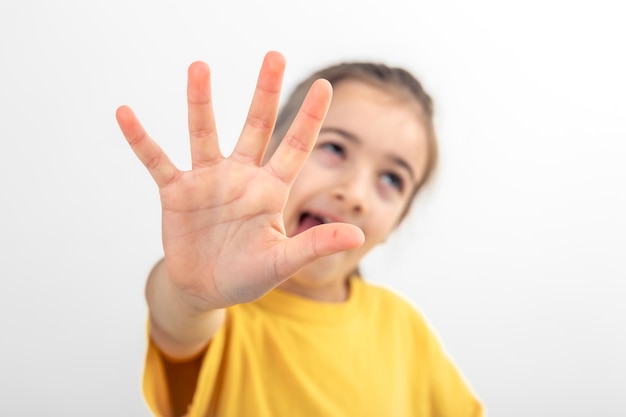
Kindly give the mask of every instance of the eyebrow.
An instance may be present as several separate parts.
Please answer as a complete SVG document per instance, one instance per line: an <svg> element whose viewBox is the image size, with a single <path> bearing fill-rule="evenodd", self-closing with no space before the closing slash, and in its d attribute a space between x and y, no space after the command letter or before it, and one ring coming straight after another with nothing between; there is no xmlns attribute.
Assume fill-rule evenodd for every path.
<svg viewBox="0 0 626 417"><path fill-rule="evenodd" d="M320 134L323 133L334 133L339 135L351 142L355 143L360 145L362 142L359 137L345 130L340 128L329 127L325 127L320 130ZM395 164L405 169L409 174L412 180L415 181L416 179L415 174L412 168L406 160L398 156L394 155L390 155L388 158Z"/></svg>

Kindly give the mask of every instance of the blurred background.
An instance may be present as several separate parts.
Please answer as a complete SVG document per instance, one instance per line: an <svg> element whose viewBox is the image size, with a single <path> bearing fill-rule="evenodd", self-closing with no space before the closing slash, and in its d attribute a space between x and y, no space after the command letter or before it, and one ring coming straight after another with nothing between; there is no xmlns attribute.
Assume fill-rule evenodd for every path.
<svg viewBox="0 0 626 417"><path fill-rule="evenodd" d="M403 66L415 73L435 99L443 160L434 184L421 195L408 221L386 245L374 251L363 267L367 279L397 290L424 312L492 416L626 416L626 269L624 253L626 246L626 126L626 75L624 10L618 0L497 2L493 0L427 2L419 0L218 1L152 2L146 0L62 1L26 0L0 3L0 415L149 416L140 391L146 317L143 289L148 270L161 255L158 190L119 132L113 113L120 104L131 104L148 130L181 169L189 167L185 98L186 68L195 59L211 64L216 115L224 153L229 153L242 127L264 53L273 48L287 56L285 95L308 72L337 61L365 59Z"/></svg>

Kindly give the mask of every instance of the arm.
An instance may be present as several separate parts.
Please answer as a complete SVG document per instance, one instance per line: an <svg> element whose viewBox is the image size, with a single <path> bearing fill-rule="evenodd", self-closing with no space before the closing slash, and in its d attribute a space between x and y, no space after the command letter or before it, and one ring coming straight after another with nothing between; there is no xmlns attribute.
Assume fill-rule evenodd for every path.
<svg viewBox="0 0 626 417"><path fill-rule="evenodd" d="M177 360L182 360L193 357L203 350L220 327L224 317L224 309L217 309L205 311L196 311L183 302L184 296L178 288L173 285L167 273L164 260L160 260L154 267L149 275L146 287L146 298L150 314L150 337L164 354L170 359Z"/></svg>

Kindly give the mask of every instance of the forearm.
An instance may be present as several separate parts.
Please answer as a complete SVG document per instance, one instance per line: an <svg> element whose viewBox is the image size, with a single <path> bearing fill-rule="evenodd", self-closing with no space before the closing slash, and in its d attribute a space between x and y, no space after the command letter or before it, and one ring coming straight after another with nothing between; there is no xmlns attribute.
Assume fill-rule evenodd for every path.
<svg viewBox="0 0 626 417"><path fill-rule="evenodd" d="M168 276L164 261L160 260L154 267L149 275L146 287L146 298L150 314L150 335L152 339L165 355L175 360L189 358L199 353L209 342L222 325L225 313L223 309L212 310L205 312L195 311L191 305L185 302L184 296L176 286L172 284Z"/></svg>

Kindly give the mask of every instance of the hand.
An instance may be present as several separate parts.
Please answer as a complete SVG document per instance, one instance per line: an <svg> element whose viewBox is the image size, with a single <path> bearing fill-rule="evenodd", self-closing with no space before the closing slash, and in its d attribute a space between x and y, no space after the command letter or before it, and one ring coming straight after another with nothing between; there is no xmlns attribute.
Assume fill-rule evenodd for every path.
<svg viewBox="0 0 626 417"><path fill-rule="evenodd" d="M274 127L285 64L283 56L276 52L269 52L265 57L245 124L232 154L226 158L220 153L211 100L210 73L207 64L194 62L188 69L188 122L191 147L192 170L179 171L162 150L145 131L129 107L121 106L115 114L121 130L139 159L144 164L159 187L162 209L162 235L166 267L171 281L191 307L203 311L255 300L296 273L301 268L323 256L359 247L364 242L363 232L353 225L334 223L317 226L291 238L285 235L282 212L292 184L306 160L316 140L331 99L332 88L326 80L317 80L312 86L299 112L280 146L268 162L262 165L263 157Z"/></svg>

